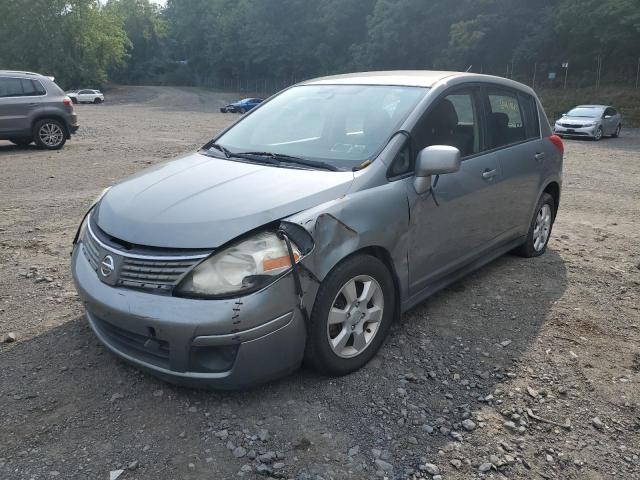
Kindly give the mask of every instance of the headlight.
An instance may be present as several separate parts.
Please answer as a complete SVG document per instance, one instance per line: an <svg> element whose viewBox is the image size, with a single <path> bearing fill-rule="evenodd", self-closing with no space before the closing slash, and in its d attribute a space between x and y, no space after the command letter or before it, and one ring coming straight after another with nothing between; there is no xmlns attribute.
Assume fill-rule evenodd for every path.
<svg viewBox="0 0 640 480"><path fill-rule="evenodd" d="M214 254L202 262L189 272L175 289L174 294L178 296L200 298L212 298L247 294L258 290L272 282L291 268L290 258L286 244L274 231L267 231L255 235L232 245ZM299 248L292 242L291 246L296 264L302 257Z"/></svg>

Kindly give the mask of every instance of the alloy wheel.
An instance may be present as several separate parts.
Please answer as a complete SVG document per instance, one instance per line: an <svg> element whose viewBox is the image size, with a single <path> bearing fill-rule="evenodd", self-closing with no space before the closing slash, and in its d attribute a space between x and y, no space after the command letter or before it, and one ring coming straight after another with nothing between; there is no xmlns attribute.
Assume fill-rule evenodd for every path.
<svg viewBox="0 0 640 480"><path fill-rule="evenodd" d="M552 217L551 207L545 203L540 210L537 215L533 233L533 245L536 252L540 252L545 246L549 237L551 229Z"/></svg>
<svg viewBox="0 0 640 480"><path fill-rule="evenodd" d="M337 356L343 358L352 358L361 354L372 342L378 331L383 317L384 307L384 296L381 286L374 278L367 275L359 275L345 283L336 296L330 309L327 324L327 335L330 347Z"/></svg>
<svg viewBox="0 0 640 480"><path fill-rule="evenodd" d="M54 123L44 123L40 128L38 132L38 136L42 143L48 147L56 147L60 145L64 139L64 133L62 129L58 124Z"/></svg>

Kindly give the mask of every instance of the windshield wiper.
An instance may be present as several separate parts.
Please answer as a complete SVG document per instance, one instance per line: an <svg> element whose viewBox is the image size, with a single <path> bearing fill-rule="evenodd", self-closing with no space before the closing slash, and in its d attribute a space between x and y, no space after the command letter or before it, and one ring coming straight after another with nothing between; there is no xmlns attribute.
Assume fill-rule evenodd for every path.
<svg viewBox="0 0 640 480"><path fill-rule="evenodd" d="M280 163L290 163L302 165L317 169L322 169L332 171L341 171L338 167L326 162L307 159L299 157L269 152L244 152L240 153L234 153L233 156L244 158L247 156L270 158Z"/></svg>
<svg viewBox="0 0 640 480"><path fill-rule="evenodd" d="M214 143L209 146L209 148L214 148L218 150L224 154L226 158L230 158L232 155L230 151L220 144Z"/></svg>

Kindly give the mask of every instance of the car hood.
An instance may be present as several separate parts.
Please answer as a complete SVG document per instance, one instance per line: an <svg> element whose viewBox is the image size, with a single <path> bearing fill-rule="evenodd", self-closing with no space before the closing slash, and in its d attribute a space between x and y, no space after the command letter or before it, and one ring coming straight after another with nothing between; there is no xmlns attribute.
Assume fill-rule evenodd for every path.
<svg viewBox="0 0 640 480"><path fill-rule="evenodd" d="M576 117L568 116L564 116L559 119L559 122L565 123L580 124L578 125L590 124L596 122L600 121L599 120L598 118Z"/></svg>
<svg viewBox="0 0 640 480"><path fill-rule="evenodd" d="M354 178L353 172L337 172L275 167L213 158L197 152L183 158L148 169L112 187L102 199L96 211L96 222L103 231L118 239L143 246L174 248L216 248L246 232L346 194Z"/></svg>

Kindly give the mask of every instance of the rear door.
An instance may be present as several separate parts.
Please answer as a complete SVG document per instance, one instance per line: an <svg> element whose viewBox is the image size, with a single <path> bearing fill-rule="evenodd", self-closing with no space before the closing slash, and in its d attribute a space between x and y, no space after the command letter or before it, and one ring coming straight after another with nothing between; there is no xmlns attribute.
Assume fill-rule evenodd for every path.
<svg viewBox="0 0 640 480"><path fill-rule="evenodd" d="M501 186L496 193L499 197L494 205L493 221L498 224L504 241L524 234L529 223L532 209L536 200L543 173L547 152L540 133L540 126L536 101L531 95L504 87L487 86L484 90L485 111L487 112L488 138L488 147L500 164L502 176Z"/></svg>
<svg viewBox="0 0 640 480"><path fill-rule="evenodd" d="M4 76L6 77L0 77L0 132L5 134L9 133L24 134L30 132L30 112L37 107L37 93L33 83L30 79L25 79Z"/></svg>
<svg viewBox="0 0 640 480"><path fill-rule="evenodd" d="M91 102L94 100L95 94L90 90L80 90L78 94L78 101L81 102Z"/></svg>
<svg viewBox="0 0 640 480"><path fill-rule="evenodd" d="M462 157L461 169L457 172L432 178L432 190L422 195L416 194L412 183L407 183L410 200L410 239L409 243L410 287L411 294L415 294L431 286L448 274L460 268L491 248L500 233L494 212L496 203L499 199L498 191L501 175L499 162L495 154L483 152L483 109L479 87L465 87L448 93L434 104L412 132L415 144L414 155L421 149L433 145L449 145L460 149Z"/></svg>

